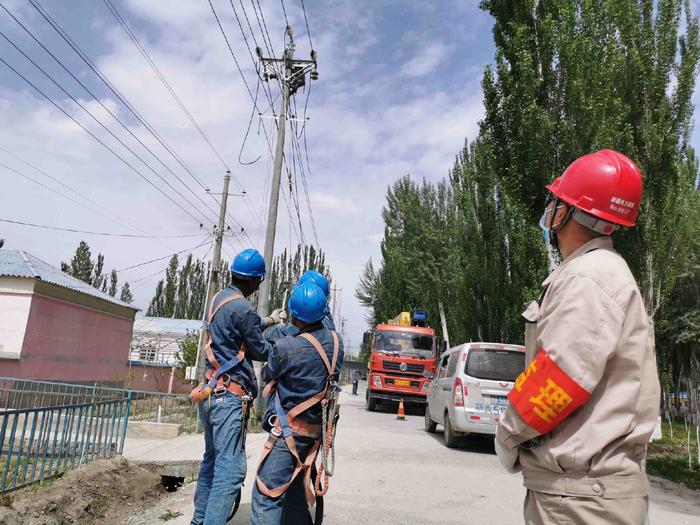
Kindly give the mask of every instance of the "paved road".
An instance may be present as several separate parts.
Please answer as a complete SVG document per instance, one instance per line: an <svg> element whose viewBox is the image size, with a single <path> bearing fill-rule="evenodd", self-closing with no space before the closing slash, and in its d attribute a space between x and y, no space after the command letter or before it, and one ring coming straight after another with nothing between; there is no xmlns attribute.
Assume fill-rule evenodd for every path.
<svg viewBox="0 0 700 525"><path fill-rule="evenodd" d="M524 492L519 475L510 475L501 469L489 439L465 439L459 449L446 449L440 434L430 435L424 432L422 415L409 414L406 421L396 421L394 412L389 410L371 413L364 409L364 391L356 398L344 392L342 400L341 421L337 441L337 467L326 502L326 523L330 525L371 524L422 524L503 525L522 523L521 510ZM686 492L681 495L668 492L660 486L654 485L651 501L651 525L700 525L700 500L697 495ZM182 517L166 522L173 525L187 525L192 511L193 483L165 500L157 507L135 517L130 523L158 524L164 522L157 518L167 510L183 513ZM248 522L251 484L262 436L249 436L249 476L244 493L241 513L233 522L242 524Z"/></svg>

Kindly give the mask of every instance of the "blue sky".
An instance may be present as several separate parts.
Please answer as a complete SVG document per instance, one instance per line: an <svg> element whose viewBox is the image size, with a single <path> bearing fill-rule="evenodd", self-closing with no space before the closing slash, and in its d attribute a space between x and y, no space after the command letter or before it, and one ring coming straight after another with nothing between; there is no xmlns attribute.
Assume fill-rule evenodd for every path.
<svg viewBox="0 0 700 525"><path fill-rule="evenodd" d="M490 17L478 9L476 1L305 0L314 48L318 53L320 79L311 86L306 127L310 155L309 196L321 245L326 251L336 285L342 288L342 309L351 346L357 345L365 328L362 311L353 296L358 275L369 257L378 258L383 226L380 215L387 187L403 174L435 181L445 176L465 138L474 139L483 110L480 82L483 67L494 58ZM0 161L50 187L53 192L0 166L0 218L96 231L134 233L134 225L153 235L203 235L177 239L141 239L92 236L0 224L0 237L7 238L6 247L24 249L52 264L69 259L81 238L88 241L93 251L105 254L107 269L125 267L199 245L212 227L213 215L207 209L204 227L152 188L0 63L0 146L76 189L100 205L95 214L85 202L0 149ZM236 176L232 190L246 189L248 200L231 197L230 214L244 226L250 238L229 237L224 247L227 258L251 243L262 250L264 232L260 226L267 212L270 160L261 125L271 132L271 118L254 119L242 160L262 159L251 165L238 164L238 155L253 106L206 0L113 0L114 4ZM42 5L208 187L219 192L224 169L102 2L79 0L64 2L41 0ZM2 2L174 172L198 195L214 206L205 193L105 87L26 1L8 0ZM50 59L4 11L0 11L0 30L25 51L161 175L201 209L196 198L116 124L114 120ZM0 37L0 55L163 189L179 200L173 192L17 53ZM228 0L212 0L252 90L256 87L254 66ZM121 272L120 279L134 282L136 304L145 309L166 260ZM310 50L300 0L285 0L286 13L294 30L297 57L308 58ZM280 1L260 0L275 52L281 52L285 22ZM286 202L281 199L277 249L296 243L298 232L290 230ZM300 212L305 238L314 239L300 183ZM243 1L258 41L262 39L250 0ZM307 93L296 95L299 117ZM246 30L239 0L233 0ZM57 190L82 204L56 194ZM205 256L205 246L194 252Z"/></svg>

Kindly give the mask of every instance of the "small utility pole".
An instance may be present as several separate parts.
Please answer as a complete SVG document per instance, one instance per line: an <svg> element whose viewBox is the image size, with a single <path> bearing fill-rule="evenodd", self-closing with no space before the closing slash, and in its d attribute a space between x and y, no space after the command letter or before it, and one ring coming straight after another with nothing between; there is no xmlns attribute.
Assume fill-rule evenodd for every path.
<svg viewBox="0 0 700 525"><path fill-rule="evenodd" d="M225 227L225 218L226 214L229 184L231 178L230 171L227 171L224 177L223 192L221 195L221 202L218 226L214 231L214 243L206 296L204 304L203 321L202 329L200 330L196 364L196 372L195 381L199 381L204 375L205 368L204 335L204 331L207 326L208 317L209 304L217 291L220 280L219 275L221 264L221 251Z"/></svg>
<svg viewBox="0 0 700 525"><path fill-rule="evenodd" d="M260 47L256 48L256 52L263 65L263 78L266 82L272 79L277 79L281 82L282 96L275 153L264 250L264 258L268 269L272 269L277 221L281 175L284 153L285 136L289 98L296 93L299 88L305 85L306 73L310 72L310 78L314 80L318 79L316 56L316 52L311 50L311 60L294 60L294 54L295 46L291 27L287 26L286 32L288 39L282 59L270 58L264 58ZM258 314L262 317L268 315L269 311L270 290L271 280L266 278L261 284L258 294Z"/></svg>

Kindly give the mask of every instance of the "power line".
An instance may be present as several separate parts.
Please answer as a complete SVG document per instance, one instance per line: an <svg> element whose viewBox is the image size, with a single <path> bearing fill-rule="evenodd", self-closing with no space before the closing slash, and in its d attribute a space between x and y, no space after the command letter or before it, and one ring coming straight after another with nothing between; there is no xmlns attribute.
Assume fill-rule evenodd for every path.
<svg viewBox="0 0 700 525"><path fill-rule="evenodd" d="M173 256L181 254L185 252L194 250L210 242L210 235L203 242L193 247L184 249L180 251L170 254L164 256L159 258L153 259L140 263L130 266L116 270L117 273L125 271L143 266L166 259L167 258L172 258Z"/></svg>
<svg viewBox="0 0 700 525"><path fill-rule="evenodd" d="M110 214L113 218L134 230L150 236L148 232L124 219L111 211L99 203L63 182L60 180L15 154L0 146L0 150L20 162L37 172L43 175L66 189L90 203L96 207L101 209ZM84 204L80 204L81 208Z"/></svg>
<svg viewBox="0 0 700 525"><path fill-rule="evenodd" d="M130 288L134 289L138 288L144 284L146 284L147 280L160 274L167 270L169 265L162 268L157 271L140 278L130 281ZM213 244L213 241L204 244L206 245L208 244L210 248ZM137 286L131 286L131 285L135 283L142 283ZM202 256L203 258L206 254L206 251Z"/></svg>
<svg viewBox="0 0 700 525"><path fill-rule="evenodd" d="M288 26L290 25L289 22L287 15L286 8L284 2L284 0L280 0L283 12L286 25Z"/></svg>
<svg viewBox="0 0 700 525"><path fill-rule="evenodd" d="M115 7L110 0L103 0L105 5L120 25L137 49L145 59L182 110L207 144L211 150L220 161L224 168L228 170L229 168L225 161L206 134L194 118L162 73L126 22Z"/></svg>
<svg viewBox="0 0 700 525"><path fill-rule="evenodd" d="M94 209L91 207L79 202L71 197L66 195L47 185L37 180L32 177L21 172L7 165L0 161L0 166L38 185L63 198L72 202L82 208L85 207L90 211L107 219L112 220L104 214L99 211Z"/></svg>
<svg viewBox="0 0 700 525"><path fill-rule="evenodd" d="M110 0L103 0L103 1L124 31L155 73L193 125L205 141L227 171L231 171L229 166L200 126L152 59L149 53L142 45L135 34L128 25L125 20ZM243 229L245 235L253 242L243 228L243 225L229 213L226 214L232 221ZM233 175L234 183L238 186L239 190L245 195L245 190L239 180ZM250 204L249 200L246 196L247 203L253 213L254 217L262 228L262 223Z"/></svg>
<svg viewBox="0 0 700 525"><path fill-rule="evenodd" d="M203 235L201 234L169 235L160 235L156 236L152 235L142 235L122 233L103 232L80 230L79 229L67 228L31 223L0 218L0 222L3 222L18 225L44 229L91 235L116 237L133 238L156 239L168 239L183 238L200 237Z"/></svg>
<svg viewBox="0 0 700 525"><path fill-rule="evenodd" d="M254 108L259 111L256 98L253 94L243 72L240 64L233 50L232 46L214 6L211 0L208 0L212 13L215 19L229 51L232 57L246 89L253 103ZM254 211L253 215L257 220L261 228L263 227L262 221ZM271 154L272 152L272 148L266 132L265 133L265 137Z"/></svg>
<svg viewBox="0 0 700 525"><path fill-rule="evenodd" d="M185 162L165 141L159 134L106 76L58 23L41 5L37 0L28 0L34 8L64 41L83 61L96 75L114 95L130 112L154 137L168 152L198 183L204 190L208 190L201 180ZM242 228L241 224L227 212L228 217ZM243 233L247 236L247 232Z"/></svg>
<svg viewBox="0 0 700 525"><path fill-rule="evenodd" d="M115 156L123 163L151 185L155 189L188 215L201 225L201 221L170 196L164 192L149 179L120 155L101 140L62 108L40 89L1 57L0 61L41 95L55 107L98 142Z"/></svg>
<svg viewBox="0 0 700 525"><path fill-rule="evenodd" d="M260 9L260 13L258 13L259 3L256 9L256 5L255 0L250 0L261 32L262 33L263 41L269 56L276 56L276 52L275 54L265 23L265 27L263 29L264 17L262 13L262 9ZM263 20L261 23L261 17Z"/></svg>
<svg viewBox="0 0 700 525"><path fill-rule="evenodd" d="M95 121L99 125L124 147L128 151L164 182L169 187L174 191L188 204L194 208L200 213L202 212L189 201L163 177L157 172L126 144L118 137L98 119L81 103L56 81L42 68L21 49L15 44L0 30L0 35L32 64L51 82L58 88ZM202 214L205 219L206 222L206 216Z"/></svg>
<svg viewBox="0 0 700 525"><path fill-rule="evenodd" d="M145 149L157 161L168 171L206 207L213 213L217 213L176 174L140 139L134 133L79 79L40 41L36 37L32 32L3 5L0 5L5 11L64 71L68 74L113 118L119 123L121 127ZM45 72L15 45L11 44L47 76ZM78 103L88 114L88 110ZM57 83L50 78L55 85ZM65 94L66 91L61 88Z"/></svg>
<svg viewBox="0 0 700 525"><path fill-rule="evenodd" d="M310 45L310 47L313 51L313 46L311 36L309 25L308 21L307 14L305 7L304 0L301 0L301 3L305 21L307 32L308 37Z"/></svg>
<svg viewBox="0 0 700 525"><path fill-rule="evenodd" d="M96 75L112 93L129 111L151 134L163 147L198 183L206 191L206 187L201 180L176 152L171 148L150 124L133 106L77 44L40 4L37 0L28 0L34 8L64 41Z"/></svg>
<svg viewBox="0 0 700 525"><path fill-rule="evenodd" d="M256 86L256 93L255 98L257 102L258 91L260 79L260 72L258 68L258 63L251 52L247 37L239 16L234 4L233 0L229 0L231 6L236 19L250 57L257 74L258 80L258 86ZM263 89L271 107L272 107L274 103L272 98L272 94L268 84ZM253 33L253 39L257 49L257 42Z"/></svg>
<svg viewBox="0 0 700 525"><path fill-rule="evenodd" d="M293 132L292 141L293 155L295 152L300 168L303 187L309 216L316 245L320 247L315 221L310 199L310 193L308 188L307 173L310 177L310 169L308 161L308 149L306 149L306 153L307 163L305 168L304 166L299 141L297 134ZM304 129L301 133L304 139L306 146L306 133Z"/></svg>

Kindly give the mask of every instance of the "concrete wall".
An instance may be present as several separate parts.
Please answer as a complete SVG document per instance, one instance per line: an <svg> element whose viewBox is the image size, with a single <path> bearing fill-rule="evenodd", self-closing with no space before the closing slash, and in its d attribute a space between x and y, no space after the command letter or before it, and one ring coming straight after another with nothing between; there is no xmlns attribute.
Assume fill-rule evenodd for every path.
<svg viewBox="0 0 700 525"><path fill-rule="evenodd" d="M0 277L0 376L4 369L1 359L19 359L20 357L30 311L34 280L23 278Z"/></svg>
<svg viewBox="0 0 700 525"><path fill-rule="evenodd" d="M0 374L21 378L41 380L55 380L67 382L121 382L127 379L127 360L132 334L134 312L122 307L101 300L93 305L88 300L89 307L80 303L86 295L55 287L37 281L28 316L20 360L15 361L0 359ZM36 293L42 287L46 293Z"/></svg>

